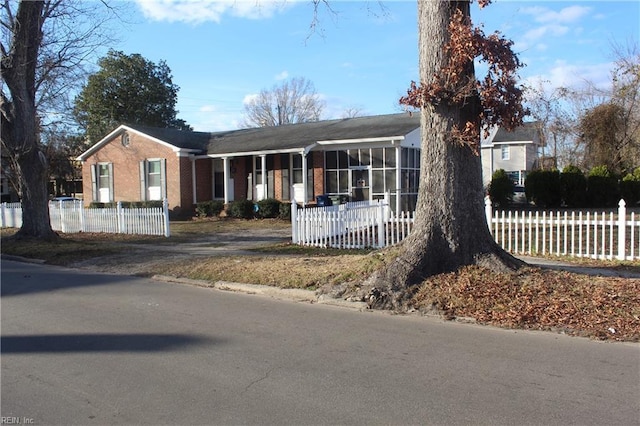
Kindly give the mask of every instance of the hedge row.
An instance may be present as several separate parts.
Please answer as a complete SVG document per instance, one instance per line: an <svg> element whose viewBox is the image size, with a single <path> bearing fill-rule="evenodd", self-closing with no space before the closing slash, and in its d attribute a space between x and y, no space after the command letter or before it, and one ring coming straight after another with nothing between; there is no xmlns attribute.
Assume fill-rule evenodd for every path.
<svg viewBox="0 0 640 426"><path fill-rule="evenodd" d="M537 206L544 208L550 208L564 206L571 208L588 207L598 208L603 207L616 207L622 197L628 206L636 206L640 200L640 168L622 177L614 175L604 166L593 167L586 176L578 167L568 166L561 172L557 170L540 170L529 173L525 181L525 192L527 201L532 202ZM513 183L509 184L507 174L502 170L498 170L494 174L489 188L489 192L493 202L500 204L510 203L513 192Z"/></svg>
<svg viewBox="0 0 640 426"><path fill-rule="evenodd" d="M280 218L286 220L290 219L291 207L289 203L283 203L278 200L272 198L268 198L255 203L249 200L239 200L231 202L226 209L226 215L230 217L246 219L259 218ZM206 201L195 204L196 216L201 218L208 217L217 217L224 209L224 205L222 201Z"/></svg>

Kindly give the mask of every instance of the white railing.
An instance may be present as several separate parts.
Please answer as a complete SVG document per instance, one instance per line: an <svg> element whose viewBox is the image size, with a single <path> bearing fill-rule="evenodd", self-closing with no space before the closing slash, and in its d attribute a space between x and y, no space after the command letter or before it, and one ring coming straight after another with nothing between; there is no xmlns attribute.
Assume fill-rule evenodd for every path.
<svg viewBox="0 0 640 426"><path fill-rule="evenodd" d="M292 241L297 244L324 247L347 248L358 248L373 247L378 248L386 246L384 226L389 204L382 201L349 203L333 206L298 209L297 204L293 201L291 210L292 224Z"/></svg>
<svg viewBox="0 0 640 426"><path fill-rule="evenodd" d="M148 235L162 235L166 237L170 237L168 206L166 198L162 207L148 208L124 208L119 201L115 207L109 208L83 208L81 201L54 201L49 204L49 211L52 229L65 233L89 232L104 233L114 233ZM0 208L0 227L4 228L9 227L17 228L22 226L22 209L20 203L1 203Z"/></svg>
<svg viewBox="0 0 640 426"><path fill-rule="evenodd" d="M592 212L558 212L493 211L489 197L485 201L487 221L490 231L497 243L512 254L521 255L551 255L626 260L640 260L640 220L636 219L635 213L627 214L624 200L620 201L617 214ZM412 229L416 214L404 212L396 214L389 209L386 201L380 200L356 207L348 204L338 206L300 209L292 202L292 241L297 244L310 246L344 248L378 248L396 244L408 236Z"/></svg>

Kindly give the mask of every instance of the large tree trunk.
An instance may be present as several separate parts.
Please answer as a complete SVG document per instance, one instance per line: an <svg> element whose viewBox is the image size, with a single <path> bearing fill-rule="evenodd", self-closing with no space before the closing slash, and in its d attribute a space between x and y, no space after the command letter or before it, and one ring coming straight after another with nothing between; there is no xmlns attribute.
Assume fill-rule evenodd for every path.
<svg viewBox="0 0 640 426"><path fill-rule="evenodd" d="M3 93L1 105L2 117L2 143L19 174L23 214L23 225L15 237L35 237L41 239L54 239L57 235L51 228L48 206L47 185L47 162L40 148L35 101L36 90L35 82L38 54L42 38L43 13L44 3L40 1L20 1L12 34L11 44L7 52L3 51L2 64L2 77L10 91L11 99L7 99Z"/></svg>
<svg viewBox="0 0 640 426"><path fill-rule="evenodd" d="M431 275L453 271L465 265L479 264L495 270L513 269L523 264L500 248L493 239L489 231L484 210L484 198L480 157L468 146L451 141L451 130L463 127L467 121L478 123L479 99L471 99L464 105L453 105L443 102L435 106L427 105L421 110L421 176L414 228L411 234L399 247L400 252L394 260L368 280L366 287L371 290L370 304L375 307L400 308L405 300L411 293L411 288ZM420 74L422 82L429 82L445 64L446 59L443 47L449 38L448 25L455 8L460 8L469 16L469 2L427 1L418 0ZM468 71L473 75L473 62L469 63Z"/></svg>

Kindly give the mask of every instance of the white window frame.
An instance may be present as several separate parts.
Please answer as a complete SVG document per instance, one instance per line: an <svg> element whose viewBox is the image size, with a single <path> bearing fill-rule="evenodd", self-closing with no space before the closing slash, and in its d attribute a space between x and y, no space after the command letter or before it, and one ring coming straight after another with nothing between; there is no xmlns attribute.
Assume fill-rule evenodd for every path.
<svg viewBox="0 0 640 426"><path fill-rule="evenodd" d="M141 201L159 201L166 198L166 159L162 158L149 158L140 162L140 185ZM160 179L159 186L149 186L151 173L150 172L150 163L159 163L160 170L158 174Z"/></svg>
<svg viewBox="0 0 640 426"><path fill-rule="evenodd" d="M502 161L506 161L510 160L510 146L508 145L501 145L501 159Z"/></svg>
<svg viewBox="0 0 640 426"><path fill-rule="evenodd" d="M92 201L97 202L106 203L114 201L114 186L113 167L113 163L101 162L91 165L92 191ZM105 176L108 176L108 185L104 187L101 184L101 177ZM106 167L107 175L100 175L102 167Z"/></svg>

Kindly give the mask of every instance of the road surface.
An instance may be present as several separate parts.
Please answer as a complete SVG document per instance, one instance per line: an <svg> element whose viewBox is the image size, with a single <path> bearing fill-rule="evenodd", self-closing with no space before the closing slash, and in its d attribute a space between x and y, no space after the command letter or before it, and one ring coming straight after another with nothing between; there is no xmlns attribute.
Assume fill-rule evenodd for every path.
<svg viewBox="0 0 640 426"><path fill-rule="evenodd" d="M640 423L640 345L598 342L550 333L505 330L414 316L399 316L241 294L120 275L112 275L1 260L1 288L2 352L1 415L5 423L14 419L33 424L97 425L112 424L305 424L564 424L632 425Z"/></svg>

